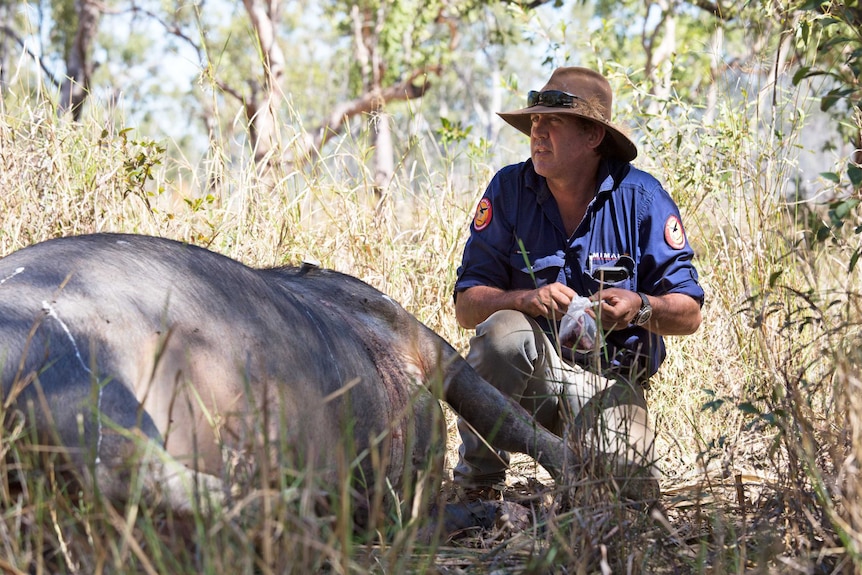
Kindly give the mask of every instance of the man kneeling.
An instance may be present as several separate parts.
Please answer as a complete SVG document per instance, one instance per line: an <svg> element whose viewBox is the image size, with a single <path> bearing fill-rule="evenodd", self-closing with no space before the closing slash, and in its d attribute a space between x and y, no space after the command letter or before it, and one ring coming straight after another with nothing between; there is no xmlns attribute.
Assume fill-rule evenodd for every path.
<svg viewBox="0 0 862 575"><path fill-rule="evenodd" d="M663 336L692 334L700 327L703 296L677 205L654 177L632 166L638 150L622 130L611 123L612 91L606 78L586 68L557 68L542 91L529 91L526 108L499 115L530 138L530 160L501 169L493 178L477 208L455 287L456 317L463 328L476 329L467 359L483 378L518 401L545 427L580 444L571 446L616 479L621 497L651 500L659 495L653 451L654 433L649 420L644 390L666 356ZM495 497L508 465L508 453L495 452L462 421L458 421L462 442L453 480L475 497ZM599 328L594 342L563 341L559 336L560 323L572 301L590 299L587 313Z"/></svg>

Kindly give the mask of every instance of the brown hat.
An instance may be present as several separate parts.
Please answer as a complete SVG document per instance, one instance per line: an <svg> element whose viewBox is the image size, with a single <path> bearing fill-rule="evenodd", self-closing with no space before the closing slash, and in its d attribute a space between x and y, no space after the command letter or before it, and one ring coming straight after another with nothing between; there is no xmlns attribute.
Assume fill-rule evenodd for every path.
<svg viewBox="0 0 862 575"><path fill-rule="evenodd" d="M532 114L550 113L575 115L602 124L606 129L606 135L603 143L609 154L627 161L633 160L637 155L637 149L633 142L619 129L610 123L613 97L609 82L601 74L589 69L578 67L562 67L555 70L547 84L539 92L531 91L528 95L528 106L522 109L498 115L511 125L526 134L530 136Z"/></svg>

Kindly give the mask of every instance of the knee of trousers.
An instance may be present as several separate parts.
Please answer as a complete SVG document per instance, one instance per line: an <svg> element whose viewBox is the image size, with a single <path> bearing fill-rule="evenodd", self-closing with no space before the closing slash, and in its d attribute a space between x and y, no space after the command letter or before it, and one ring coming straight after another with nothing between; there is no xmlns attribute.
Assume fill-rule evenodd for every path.
<svg viewBox="0 0 862 575"><path fill-rule="evenodd" d="M595 395L577 410L573 410L575 416L573 422L576 430L583 434L587 444L597 452L618 457L622 461L627 461L639 467L651 467L654 463L654 448L655 434L649 415L643 389L623 381L616 381L613 385Z"/></svg>
<svg viewBox="0 0 862 575"><path fill-rule="evenodd" d="M501 369L516 369L528 376L532 371L539 355L540 340L542 333L537 323L523 313L513 310L499 310L477 326L475 335L471 340L467 360L484 378Z"/></svg>
<svg viewBox="0 0 862 575"><path fill-rule="evenodd" d="M655 463L654 449L655 435L647 412L644 408L634 405L619 405L604 409L601 415L601 423L592 429L586 430L588 444L592 445L597 451L606 455L615 456L618 461L625 462L634 467L647 468L653 467Z"/></svg>

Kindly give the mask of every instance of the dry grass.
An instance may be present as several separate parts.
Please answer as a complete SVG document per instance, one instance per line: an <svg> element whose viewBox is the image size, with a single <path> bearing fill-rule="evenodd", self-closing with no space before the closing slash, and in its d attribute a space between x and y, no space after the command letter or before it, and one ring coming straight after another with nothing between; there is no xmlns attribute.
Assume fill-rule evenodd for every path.
<svg viewBox="0 0 862 575"><path fill-rule="evenodd" d="M0 447L0 573L220 573L363 572L506 573L850 573L862 567L862 516L858 470L862 449L862 381L860 377L860 270L846 271L850 251L859 247L859 236L847 230L827 244L812 241L809 212L784 200L785 159L795 140L761 142L759 135L731 122L700 129L695 121L664 124L657 118L642 158L659 158L647 166L664 180L683 208L707 297L702 328L696 337L672 339L669 357L648 398L659 429L664 498L652 513L637 512L596 497L566 513L546 503L517 530L508 525L428 547L417 542L418 524L399 525L395 517L377 533L352 534L337 510L319 517L300 502L274 498L263 517L238 507L211 524L201 519L184 522L136 504L120 510L58 482L53 454L34 450L9 412ZM184 164L157 144L92 118L76 126L57 121L47 106L3 108L0 101L0 254L59 235L114 231L154 234L204 245L252 265L275 265L310 258L363 279L389 294L461 350L468 336L455 325L450 294L472 210L489 173L487 167L471 174L468 183L445 162L395 184L382 198L371 191L370 179L354 164L359 152L342 149L324 161L302 169L278 168L263 182L249 166L228 166L216 142L209 162L200 168ZM518 459L508 497L540 494L549 486L546 475L528 460ZM450 424L449 465L458 440Z"/></svg>

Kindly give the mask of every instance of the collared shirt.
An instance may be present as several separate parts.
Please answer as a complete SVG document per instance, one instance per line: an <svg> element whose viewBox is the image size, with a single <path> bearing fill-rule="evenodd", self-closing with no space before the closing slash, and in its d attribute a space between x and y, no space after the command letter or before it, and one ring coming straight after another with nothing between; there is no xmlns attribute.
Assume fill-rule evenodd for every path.
<svg viewBox="0 0 862 575"><path fill-rule="evenodd" d="M531 160L503 168L494 176L477 208L455 285L455 295L468 288L481 285L507 290L532 289L556 282L565 283L581 296L589 297L603 287L618 287L657 296L672 293L685 293L703 304L704 293L698 282L698 274L692 263L693 252L686 239L677 205L654 177L619 160L604 160L600 169L597 194L589 205L583 220L571 237L567 237L561 214L544 178L535 173ZM602 362L603 370L612 369L636 379L645 379L655 373L666 356L663 338L640 327L631 326L606 333ZM610 278L602 272L607 266L626 267L627 262L631 268L626 279ZM554 342L559 325L552 326L545 318L535 318ZM590 368L588 358L568 351L570 359Z"/></svg>

